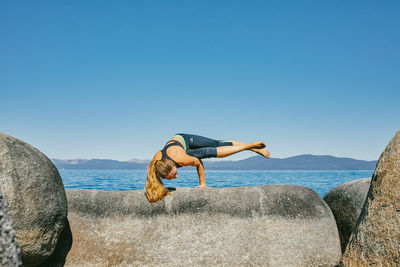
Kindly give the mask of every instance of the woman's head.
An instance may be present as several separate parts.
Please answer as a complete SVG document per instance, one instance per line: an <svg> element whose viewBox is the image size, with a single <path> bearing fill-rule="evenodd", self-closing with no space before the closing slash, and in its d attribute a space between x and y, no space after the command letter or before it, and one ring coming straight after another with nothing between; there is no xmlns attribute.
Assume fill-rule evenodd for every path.
<svg viewBox="0 0 400 267"><path fill-rule="evenodd" d="M162 159L160 160L155 160L151 161L148 167L148 172L146 184L146 189L145 193L147 198L149 202L155 202L163 199L167 195L168 191L164 186L160 178L171 179L175 179L177 176L177 170L174 164L171 160L167 159Z"/></svg>
<svg viewBox="0 0 400 267"><path fill-rule="evenodd" d="M177 178L177 169L174 163L169 159L163 159L159 160L155 160L154 162L155 172L157 176L157 177L164 178L169 180Z"/></svg>

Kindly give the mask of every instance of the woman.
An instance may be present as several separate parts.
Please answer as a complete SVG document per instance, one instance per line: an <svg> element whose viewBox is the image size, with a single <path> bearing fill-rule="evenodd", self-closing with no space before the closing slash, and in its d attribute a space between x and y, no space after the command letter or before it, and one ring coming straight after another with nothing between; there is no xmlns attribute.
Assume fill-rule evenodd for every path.
<svg viewBox="0 0 400 267"><path fill-rule="evenodd" d="M149 202L155 202L162 199L168 194L168 190L163 185L161 178L171 180L177 178L177 168L184 166L196 166L200 184L197 188L206 188L204 169L201 159L213 157L223 158L245 150L250 150L263 156L269 159L270 153L265 148L265 142L255 142L246 144L238 141L232 141L216 140L196 135L188 134L177 134L170 139L162 150L157 152L148 166L148 172L146 184L146 196Z"/></svg>

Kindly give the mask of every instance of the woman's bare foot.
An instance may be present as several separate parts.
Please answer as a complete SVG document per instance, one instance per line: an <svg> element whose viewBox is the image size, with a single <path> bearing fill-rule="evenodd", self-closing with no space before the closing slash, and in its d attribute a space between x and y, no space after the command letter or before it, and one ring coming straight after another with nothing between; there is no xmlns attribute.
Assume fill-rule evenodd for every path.
<svg viewBox="0 0 400 267"><path fill-rule="evenodd" d="M270 152L268 150L263 148L264 149L251 149L251 151L252 151L259 154L260 155L266 157L266 158L270 158Z"/></svg>
<svg viewBox="0 0 400 267"><path fill-rule="evenodd" d="M250 143L251 147L251 149L262 149L266 147L264 146L266 146L264 142L260 141L258 142L256 142Z"/></svg>

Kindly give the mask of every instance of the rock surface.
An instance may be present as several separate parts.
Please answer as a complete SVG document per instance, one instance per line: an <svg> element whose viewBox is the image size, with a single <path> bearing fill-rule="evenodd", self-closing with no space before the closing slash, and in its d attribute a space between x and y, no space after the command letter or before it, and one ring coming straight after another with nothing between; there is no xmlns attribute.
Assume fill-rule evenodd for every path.
<svg viewBox="0 0 400 267"><path fill-rule="evenodd" d="M65 225L67 216L67 201L63 185L57 169L47 157L38 150L28 144L10 136L0 133L0 182L4 196L8 202L10 214L13 221L16 234L22 253L22 259L24 266L36 266L48 258L53 252L58 241L59 236Z"/></svg>
<svg viewBox="0 0 400 267"><path fill-rule="evenodd" d="M11 218L9 214L7 205L0 188L0 266L22 266L20 249L17 242Z"/></svg>
<svg viewBox="0 0 400 267"><path fill-rule="evenodd" d="M143 190L121 191L66 190L69 208L69 218L74 236L73 246L65 264L72 266L77 265L95 265L100 263L111 265L160 265L164 264L176 266L199 265L252 265L275 266L333 266L339 263L341 255L339 238L334 217L328 206L315 191L304 187L285 185L205 189L179 188L171 196L167 196L165 200L152 204L147 202Z"/></svg>
<svg viewBox="0 0 400 267"><path fill-rule="evenodd" d="M47 266L56 267L60 267L64 266L66 259L67 256L72 246L73 240L72 234L70 226L68 219L66 221L66 225L60 235L55 249L51 256L39 265L37 266L42 267L49 267Z"/></svg>
<svg viewBox="0 0 400 267"><path fill-rule="evenodd" d="M379 160L371 181L371 185L368 192L367 198L361 213L357 227L353 233L342 259L341 266L400 266L400 131L398 131L382 154Z"/></svg>
<svg viewBox="0 0 400 267"><path fill-rule="evenodd" d="M345 183L334 188L327 193L323 198L330 208L335 218L339 233L342 251L344 251L351 235L357 223L363 206L365 202L370 185L371 178L366 178Z"/></svg>

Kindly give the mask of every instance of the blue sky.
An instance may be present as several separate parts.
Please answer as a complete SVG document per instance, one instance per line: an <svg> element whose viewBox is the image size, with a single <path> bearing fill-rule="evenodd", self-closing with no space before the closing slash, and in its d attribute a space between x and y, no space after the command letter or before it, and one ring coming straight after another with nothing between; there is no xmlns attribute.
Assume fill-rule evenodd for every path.
<svg viewBox="0 0 400 267"><path fill-rule="evenodd" d="M219 139L235 139L245 142L265 140L273 157L281 158L302 154L329 155L369 160L376 160L400 126L400 52L400 2L396 1L39 1L2 1L0 11L0 131L21 139L38 148L49 157L63 159L73 158L148 159L176 132L193 133ZM231 158L240 159L253 155L246 152Z"/></svg>

